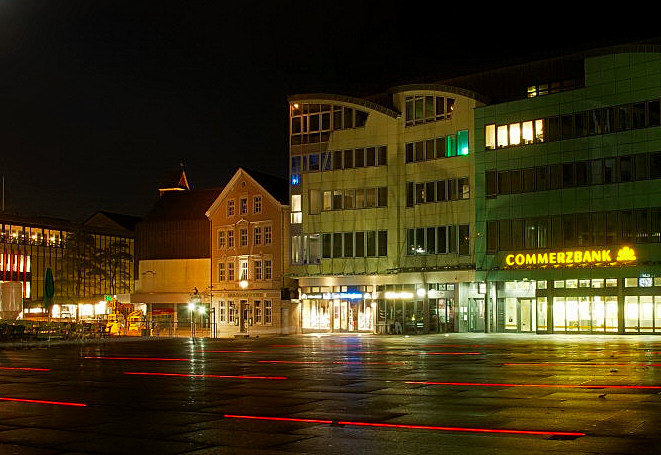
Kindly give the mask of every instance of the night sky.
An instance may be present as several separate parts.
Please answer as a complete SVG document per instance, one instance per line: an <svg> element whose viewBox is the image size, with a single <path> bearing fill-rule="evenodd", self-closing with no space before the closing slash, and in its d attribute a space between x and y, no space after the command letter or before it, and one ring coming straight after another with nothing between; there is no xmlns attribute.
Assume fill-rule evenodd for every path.
<svg viewBox="0 0 661 455"><path fill-rule="evenodd" d="M395 85L451 77L495 66L546 57L585 48L649 38L643 29L596 35L587 28L562 24L564 40L558 40L558 23L543 28L539 23L506 32L489 20L470 22L466 14L446 9L441 12L403 10L380 1L350 2L280 1L260 2L182 1L178 2L79 0L0 0L0 172L5 178L5 212L81 220L99 210L142 216L157 199L157 187L163 175L183 163L193 188L221 186L238 165L285 177L287 170L287 95L320 91L365 96Z"/></svg>

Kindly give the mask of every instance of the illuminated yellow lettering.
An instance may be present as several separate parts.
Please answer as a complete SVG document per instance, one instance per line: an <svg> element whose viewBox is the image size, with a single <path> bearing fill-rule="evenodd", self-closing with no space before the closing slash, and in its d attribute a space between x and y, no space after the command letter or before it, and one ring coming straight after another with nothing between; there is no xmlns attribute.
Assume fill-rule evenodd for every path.
<svg viewBox="0 0 661 455"><path fill-rule="evenodd" d="M554 264L555 264L557 260L556 255L556 253L552 252L553 253L549 253L549 263Z"/></svg>
<svg viewBox="0 0 661 455"><path fill-rule="evenodd" d="M525 256L522 254L517 254L515 257L515 263L518 265L523 265L525 262Z"/></svg>
<svg viewBox="0 0 661 455"><path fill-rule="evenodd" d="M610 262L612 261L610 253L610 250L603 250L601 251L602 261Z"/></svg>
<svg viewBox="0 0 661 455"><path fill-rule="evenodd" d="M591 258L592 262L601 262L601 251L592 251L591 254Z"/></svg>
<svg viewBox="0 0 661 455"><path fill-rule="evenodd" d="M534 254L526 254L526 258L525 263L528 264L536 264L536 260L537 256Z"/></svg>
<svg viewBox="0 0 661 455"><path fill-rule="evenodd" d="M573 252L569 251L565 253L565 262L568 263L573 263Z"/></svg>
<svg viewBox="0 0 661 455"><path fill-rule="evenodd" d="M557 255L557 262L561 264L564 264L565 262L565 253L563 252L558 252Z"/></svg>
<svg viewBox="0 0 661 455"><path fill-rule="evenodd" d="M505 261L506 259L506 264L510 266L514 265L514 255L510 254L511 255L507 255Z"/></svg>
<svg viewBox="0 0 661 455"><path fill-rule="evenodd" d="M537 263L540 264L547 264L548 262L548 255L547 253L541 254L543 253L539 253L537 256Z"/></svg>
<svg viewBox="0 0 661 455"><path fill-rule="evenodd" d="M575 251L574 254L574 261L575 263L579 263L583 261L583 253L580 251Z"/></svg>

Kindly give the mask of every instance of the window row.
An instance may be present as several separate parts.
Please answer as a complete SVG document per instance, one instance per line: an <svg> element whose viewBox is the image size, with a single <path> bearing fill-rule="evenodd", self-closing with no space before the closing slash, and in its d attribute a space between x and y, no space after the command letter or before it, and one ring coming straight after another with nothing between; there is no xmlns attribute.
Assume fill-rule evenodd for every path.
<svg viewBox="0 0 661 455"><path fill-rule="evenodd" d="M240 301L238 306L233 300L219 302L218 313L218 323L227 323L233 325L239 325L239 315L240 307L243 306L244 318L248 325L261 324L272 324L273 309L272 300L254 300L250 303L246 300Z"/></svg>
<svg viewBox="0 0 661 455"><path fill-rule="evenodd" d="M407 207L411 207L416 204L452 201L464 199L469 199L470 195L469 177L464 177L420 183L407 182L407 191L406 195Z"/></svg>
<svg viewBox="0 0 661 455"><path fill-rule="evenodd" d="M244 259L228 258L227 262L219 262L217 265L217 277L219 282L243 280L260 281L272 279L273 268L271 259Z"/></svg>
<svg viewBox="0 0 661 455"><path fill-rule="evenodd" d="M294 156L291 159L291 170L292 174L296 174L308 172L327 171L343 169L349 169L387 165L387 146L373 146L353 149L340 150Z"/></svg>
<svg viewBox="0 0 661 455"><path fill-rule="evenodd" d="M652 100L594 109L585 111L540 119L501 125L491 124L485 126L485 148L489 150L511 146L523 145L535 142L549 142L611 133L651 127L661 126L661 100Z"/></svg>
<svg viewBox="0 0 661 455"><path fill-rule="evenodd" d="M431 160L456 156L464 156L470 154L469 138L469 134L468 130L463 130L454 135L406 143L405 146L405 162L407 163Z"/></svg>
<svg viewBox="0 0 661 455"><path fill-rule="evenodd" d="M406 229L406 236L407 246L406 255L449 254L456 253L463 256L470 255L470 231L468 223L463 225L453 225L429 227Z"/></svg>
<svg viewBox="0 0 661 455"><path fill-rule="evenodd" d="M387 256L387 231L381 231L352 232L332 233L324 233L321 235L322 239L322 258L329 258L373 257L380 256Z"/></svg>
<svg viewBox="0 0 661 455"><path fill-rule="evenodd" d="M619 243L661 243L661 207L614 211L570 214L531 218L495 220L487 221L487 253L510 250L612 245Z"/></svg>
<svg viewBox="0 0 661 455"><path fill-rule="evenodd" d="M63 247L65 244L64 240L66 232L59 230L53 230L41 228L17 225L6 224L2 226L0 233L0 243L14 243L21 244L38 245L54 247Z"/></svg>
<svg viewBox="0 0 661 455"><path fill-rule="evenodd" d="M273 240L272 231L272 226L268 225L257 225L252 227L252 239L249 238L249 227L229 228L225 228L217 231L217 249L233 248L237 247L236 235L238 235L238 247L245 247L249 245L251 240L253 245L271 245Z"/></svg>
<svg viewBox="0 0 661 455"><path fill-rule="evenodd" d="M527 90L527 97L530 98L552 94L570 90L574 90L582 85L580 81L574 80L566 80L562 81L555 81L550 83L546 83L529 86Z"/></svg>
<svg viewBox="0 0 661 455"><path fill-rule="evenodd" d="M368 113L357 109L342 106L323 104L295 103L291 105L290 120L291 145L298 145L312 143L329 142L331 131L364 127L367 121Z"/></svg>
<svg viewBox="0 0 661 455"><path fill-rule="evenodd" d="M661 151L616 157L565 163L559 163L528 168L502 171L492 170L487 170L485 174L485 188L487 197L528 192L551 190L574 187L656 179L661 178Z"/></svg>
<svg viewBox="0 0 661 455"><path fill-rule="evenodd" d="M405 97L405 117L407 126L440 120L447 120L451 119L455 104L455 99L442 96L430 95L416 95Z"/></svg>
<svg viewBox="0 0 661 455"><path fill-rule="evenodd" d="M256 195L252 197L252 214L262 213L262 195ZM249 213L249 197L240 197L239 200L238 214L245 215ZM237 214L236 206L236 202L233 198L226 201L226 216L231 217Z"/></svg>
<svg viewBox="0 0 661 455"><path fill-rule="evenodd" d="M388 194L387 187L380 187L376 188L368 188L337 190L310 190L310 214L319 214L319 198L321 195L321 211L345 210L369 208L382 207L387 207L388 201Z"/></svg>

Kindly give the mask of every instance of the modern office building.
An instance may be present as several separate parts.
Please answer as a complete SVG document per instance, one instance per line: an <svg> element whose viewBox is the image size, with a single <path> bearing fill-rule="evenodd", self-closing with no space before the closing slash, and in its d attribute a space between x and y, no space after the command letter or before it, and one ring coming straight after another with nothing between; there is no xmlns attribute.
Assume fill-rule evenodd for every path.
<svg viewBox="0 0 661 455"><path fill-rule="evenodd" d="M302 331L412 333L483 329L483 320L470 320L467 314L483 311L483 298L475 281L475 191L473 110L482 104L473 92L448 85L409 85L375 97L363 98L323 94L303 94L290 97L291 274L298 279Z"/></svg>
<svg viewBox="0 0 661 455"><path fill-rule="evenodd" d="M501 332L574 333L661 333L661 46L641 45L610 48L491 73L491 81L509 81L503 87L518 85L519 95L475 107L475 151L477 230L476 279L483 291L487 330Z"/></svg>
<svg viewBox="0 0 661 455"><path fill-rule="evenodd" d="M0 284L2 288L0 300L3 304L16 297L22 302L23 317L39 317L44 315L44 282L47 270L51 270L55 286L51 316L57 317L84 318L106 313L104 295L117 295L127 299L133 289L134 277L133 257L134 251L134 228L139 218L101 211L94 214L81 223L60 219L41 217L29 217L4 213L0 214Z"/></svg>
<svg viewBox="0 0 661 455"><path fill-rule="evenodd" d="M239 168L205 212L210 222L211 240L209 244L211 260L212 317L215 322L217 336L253 336L295 333L299 328L297 307L290 299L294 285L288 276L289 214L287 180L248 170Z"/></svg>

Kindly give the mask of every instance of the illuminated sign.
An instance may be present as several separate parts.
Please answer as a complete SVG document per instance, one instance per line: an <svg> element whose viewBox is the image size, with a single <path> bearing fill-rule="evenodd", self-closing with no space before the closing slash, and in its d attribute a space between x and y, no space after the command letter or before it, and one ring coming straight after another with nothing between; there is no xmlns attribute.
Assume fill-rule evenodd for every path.
<svg viewBox="0 0 661 455"><path fill-rule="evenodd" d="M303 299L309 299L332 300L340 299L345 300L350 300L371 299L372 297L370 293L350 292L340 292L338 293L333 293L311 294L302 294L301 297Z"/></svg>
<svg viewBox="0 0 661 455"><path fill-rule="evenodd" d="M553 252L522 253L508 254L505 258L505 267L544 267L548 266L559 267L563 267L597 265L618 265L630 263L637 260L635 252L631 247L621 247L614 256L612 249L588 250L569 250Z"/></svg>

